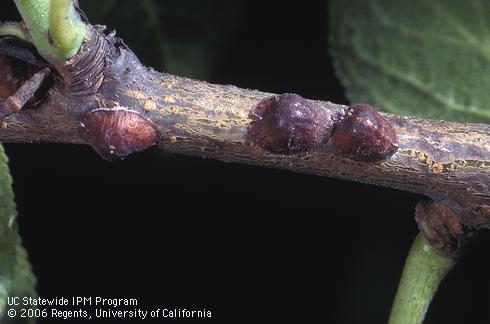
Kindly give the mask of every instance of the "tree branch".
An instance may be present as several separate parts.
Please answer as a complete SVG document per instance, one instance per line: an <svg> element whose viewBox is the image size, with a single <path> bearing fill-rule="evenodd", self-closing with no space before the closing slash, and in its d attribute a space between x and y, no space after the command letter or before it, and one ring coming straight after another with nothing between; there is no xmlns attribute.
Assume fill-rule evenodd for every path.
<svg viewBox="0 0 490 324"><path fill-rule="evenodd" d="M0 73L0 98L0 142L45 142L89 144L104 158L123 157L156 144L162 150L231 162L252 164L326 176L384 186L424 194L434 201L419 204L416 217L423 235L416 240L409 256L389 323L420 322L439 283L453 264L452 256L456 256L467 233L479 228L490 228L490 125L464 124L379 114L366 104L347 107L329 102L306 100L296 95L276 95L229 86L215 85L161 73L144 67L123 42L112 34L106 35L102 26L84 25L70 0L15 0L36 50L29 43L0 37ZM23 30L2 26L0 34L22 37ZM27 66L12 69L21 60Z"/></svg>
<svg viewBox="0 0 490 324"><path fill-rule="evenodd" d="M329 140L318 151L299 155L280 155L269 152L257 146L248 131L250 110L259 102L272 94L229 86L216 85L156 72L141 65L132 52L117 38L100 34L98 30L93 30L79 55L66 65L57 65L56 69L62 78L48 93L42 104L7 117L4 128L0 129L0 142L49 142L82 144L86 142L80 135L80 124L89 113L97 109L125 109L139 114L154 125L158 134L158 147L162 150L231 162L244 163L308 173L389 187L423 194L446 204L459 214L463 223L471 227L490 227L490 125L464 124L397 116L384 114L385 119L393 125L398 138L398 152L383 162L358 162L340 155ZM338 120L345 112L346 107L328 102L309 101L320 106L328 115L331 120ZM89 92L78 91L89 88Z"/></svg>

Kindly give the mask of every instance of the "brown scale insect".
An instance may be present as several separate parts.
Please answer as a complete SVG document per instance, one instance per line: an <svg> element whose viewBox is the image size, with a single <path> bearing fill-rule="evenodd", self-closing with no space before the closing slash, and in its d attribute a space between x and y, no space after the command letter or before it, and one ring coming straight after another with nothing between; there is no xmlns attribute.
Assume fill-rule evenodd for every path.
<svg viewBox="0 0 490 324"><path fill-rule="evenodd" d="M95 150L105 159L112 160L119 158L123 158L133 153L142 151L156 144L158 140L158 131L154 125L139 113L122 108L115 109L101 109L95 110L87 114L83 119L80 126L79 131L80 136Z"/></svg>
<svg viewBox="0 0 490 324"><path fill-rule="evenodd" d="M398 149L397 136L393 125L371 106L366 104L354 104L347 108L346 113L342 119L336 125L331 138L333 147L341 154L353 160L367 162L376 162L384 160L393 155Z"/></svg>
<svg viewBox="0 0 490 324"><path fill-rule="evenodd" d="M251 138L257 145L272 153L290 155L315 151L319 149L329 137L333 129L333 123L327 110L295 94L283 94L281 95L268 97L262 100L251 109L249 116L252 120L248 127L248 131Z"/></svg>

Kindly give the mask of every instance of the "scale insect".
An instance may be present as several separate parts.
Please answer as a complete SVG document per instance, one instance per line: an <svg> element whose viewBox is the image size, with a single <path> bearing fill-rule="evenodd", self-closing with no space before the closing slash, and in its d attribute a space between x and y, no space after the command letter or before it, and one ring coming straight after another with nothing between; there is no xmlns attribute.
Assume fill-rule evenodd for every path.
<svg viewBox="0 0 490 324"><path fill-rule="evenodd" d="M339 153L353 160L365 162L378 162L386 159L395 154L398 149L397 136L393 125L371 106L366 104L355 104L348 107L344 116L336 125L331 138L332 144Z"/></svg>
<svg viewBox="0 0 490 324"><path fill-rule="evenodd" d="M283 94L281 95L268 97L262 100L251 109L249 116L252 120L248 128L249 134L254 142L259 146L270 152L278 154L291 155L309 152L313 152L319 149L331 135L333 128L333 123L328 112L323 108L295 94Z"/></svg>
<svg viewBox="0 0 490 324"><path fill-rule="evenodd" d="M117 108L113 109L97 109L87 114L82 120L79 130L80 136L96 151L106 160L113 160L119 158L123 158L133 153L143 151L157 143L158 139L158 131L154 125L140 114L136 112L122 108Z"/></svg>
<svg viewBox="0 0 490 324"><path fill-rule="evenodd" d="M329 142L335 151L351 160L366 162L378 162L386 159L393 155L398 149L396 132L392 124L371 106L366 104L355 104L348 107L343 116L334 122L328 110L295 94L284 94L265 98L253 106L249 114L251 121L248 127L248 132L253 142L262 148L274 154L293 155L318 151L321 147Z"/></svg>

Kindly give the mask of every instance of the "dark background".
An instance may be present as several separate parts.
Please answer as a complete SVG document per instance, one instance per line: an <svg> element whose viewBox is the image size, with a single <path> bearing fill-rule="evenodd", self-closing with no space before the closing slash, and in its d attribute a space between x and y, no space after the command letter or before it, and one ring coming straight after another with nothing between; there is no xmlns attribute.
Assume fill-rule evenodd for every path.
<svg viewBox="0 0 490 324"><path fill-rule="evenodd" d="M214 323L381 323L386 322L407 251L418 230L412 217L415 205L423 196L354 183L264 168L231 164L177 155L166 155L154 150L114 163L103 161L88 147L70 145L28 144L5 144L10 159L19 213L20 230L39 282L38 286L40 297L95 296L137 298L144 308L204 308L212 310ZM295 92L307 97L347 103L328 54L326 5L324 1L300 1L293 4L250 1L243 5L239 17L237 31L222 50L225 54L210 76L208 81L280 93ZM426 323L486 323L490 321L489 265L487 261L490 235L484 232L444 282L430 309ZM155 46L135 46L139 42L123 32L140 21L126 17L126 26L113 26L146 64L155 64ZM13 1L3 1L1 12L2 20L17 19ZM134 320L92 320L93 323L134 323ZM180 323L201 322L202 319L174 320Z"/></svg>

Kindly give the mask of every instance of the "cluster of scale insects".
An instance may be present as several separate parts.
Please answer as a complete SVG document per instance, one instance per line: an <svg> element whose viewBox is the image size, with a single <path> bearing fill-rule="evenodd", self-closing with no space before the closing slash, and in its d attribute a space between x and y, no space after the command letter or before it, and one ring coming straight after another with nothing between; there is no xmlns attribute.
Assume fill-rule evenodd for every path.
<svg viewBox="0 0 490 324"><path fill-rule="evenodd" d="M366 104L355 104L347 107L345 113L337 120L333 120L330 113L322 107L295 94L283 94L281 95L268 97L262 100L251 109L249 117L252 121L249 125L248 130L251 140L264 149L274 154L293 155L315 152L328 142L340 154L352 160L368 162L376 162L384 160L393 155L398 150L397 137L393 125L372 107Z"/></svg>

